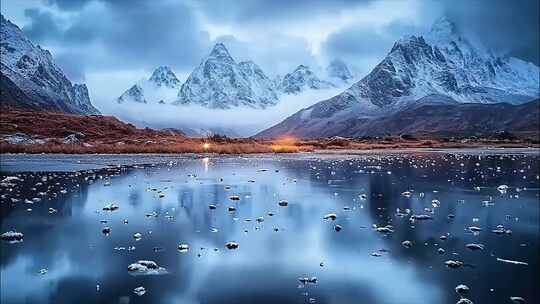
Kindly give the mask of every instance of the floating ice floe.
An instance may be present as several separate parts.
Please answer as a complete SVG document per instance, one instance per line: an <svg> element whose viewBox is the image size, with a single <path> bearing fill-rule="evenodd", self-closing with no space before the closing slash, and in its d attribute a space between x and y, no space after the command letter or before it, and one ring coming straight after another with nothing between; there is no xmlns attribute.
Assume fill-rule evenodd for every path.
<svg viewBox="0 0 540 304"><path fill-rule="evenodd" d="M288 201L284 200L280 200L278 203L278 205L284 207L288 206Z"/></svg>
<svg viewBox="0 0 540 304"><path fill-rule="evenodd" d="M241 200L240 199L240 197L236 195L233 195L229 196L229 199L235 201Z"/></svg>
<svg viewBox="0 0 540 304"><path fill-rule="evenodd" d="M406 240L402 242L402 246L406 248L411 248L413 245L413 243L411 242L412 241Z"/></svg>
<svg viewBox="0 0 540 304"><path fill-rule="evenodd" d="M384 234L388 234L394 232L393 227L391 225L387 225L387 226L380 227L376 227L375 229L376 231Z"/></svg>
<svg viewBox="0 0 540 304"><path fill-rule="evenodd" d="M236 249L239 247L239 244L235 242L234 242L230 241L232 242L227 242L225 245L226 248L231 250Z"/></svg>
<svg viewBox="0 0 540 304"><path fill-rule="evenodd" d="M297 279L304 285L309 284L316 284L318 281L317 277L313 277L315 276L311 277L301 277Z"/></svg>
<svg viewBox="0 0 540 304"><path fill-rule="evenodd" d="M457 304L472 304L474 303L470 300L466 298L462 298L455 303Z"/></svg>
<svg viewBox="0 0 540 304"><path fill-rule="evenodd" d="M497 189L501 194L505 194L508 191L509 187L509 186L503 184L503 185L498 186Z"/></svg>
<svg viewBox="0 0 540 304"><path fill-rule="evenodd" d="M166 269L164 267L160 267L156 262L149 260L140 260L134 263L133 263L128 266L128 272L132 275L159 275L166 274L168 273Z"/></svg>
<svg viewBox="0 0 540 304"><path fill-rule="evenodd" d="M499 258L495 259L500 262L512 264L519 265L523 265L527 266L528 264L529 263L525 262L513 260Z"/></svg>
<svg viewBox="0 0 540 304"><path fill-rule="evenodd" d="M133 238L137 241L141 239L142 238L142 234L137 232L138 233L134 233L133 235Z"/></svg>
<svg viewBox="0 0 540 304"><path fill-rule="evenodd" d="M111 233L111 228L109 227L105 227L103 228L102 229L102 233L107 236Z"/></svg>
<svg viewBox="0 0 540 304"><path fill-rule="evenodd" d="M113 211L119 209L119 206L113 203L112 203L105 205L102 209L105 211Z"/></svg>
<svg viewBox="0 0 540 304"><path fill-rule="evenodd" d="M464 263L460 261L454 260L448 260L444 262L445 266L446 266L450 268L458 268L464 265Z"/></svg>
<svg viewBox="0 0 540 304"><path fill-rule="evenodd" d="M482 244L472 243L470 243L465 245L466 248L473 251L482 250L484 249L484 245Z"/></svg>
<svg viewBox="0 0 540 304"><path fill-rule="evenodd" d="M337 232L341 231L343 228L340 224L336 224L334 227L334 230Z"/></svg>
<svg viewBox="0 0 540 304"><path fill-rule="evenodd" d="M323 218L325 220L332 220L332 221L336 220L337 216L335 213L328 213L330 214L326 214Z"/></svg>
<svg viewBox="0 0 540 304"><path fill-rule="evenodd" d="M178 247L178 251L181 252L188 252L189 250L189 245L187 244L179 244Z"/></svg>
<svg viewBox="0 0 540 304"><path fill-rule="evenodd" d="M516 296L512 296L511 298L510 296L510 299L513 303L518 304L526 303L525 299L521 297Z"/></svg>
<svg viewBox="0 0 540 304"><path fill-rule="evenodd" d="M141 296L145 294L146 293L146 289L142 286L138 286L140 287L136 287L133 291L137 296Z"/></svg>
<svg viewBox="0 0 540 304"><path fill-rule="evenodd" d="M455 287L456 294L457 293L461 296L463 296L469 293L470 289L469 287L463 284L461 284Z"/></svg>
<svg viewBox="0 0 540 304"><path fill-rule="evenodd" d="M18 232L14 231L8 231L0 235L0 238L4 241L6 241L10 243L18 243L23 241L23 237L24 237L23 233Z"/></svg>

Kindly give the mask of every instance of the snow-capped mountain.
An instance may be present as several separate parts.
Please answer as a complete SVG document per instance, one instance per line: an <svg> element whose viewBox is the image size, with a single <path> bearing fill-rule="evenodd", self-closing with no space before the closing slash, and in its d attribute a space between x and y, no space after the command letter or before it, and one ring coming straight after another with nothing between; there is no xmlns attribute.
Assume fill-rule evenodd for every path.
<svg viewBox="0 0 540 304"><path fill-rule="evenodd" d="M130 102L147 103L147 102L144 96L144 92L142 88L139 84L135 84L123 93L117 100L118 103Z"/></svg>
<svg viewBox="0 0 540 304"><path fill-rule="evenodd" d="M336 79L343 82L347 83L353 79L353 76L351 72L345 62L340 59L335 59L331 61L327 67L327 73L330 79Z"/></svg>
<svg viewBox="0 0 540 304"><path fill-rule="evenodd" d="M157 104L172 103L176 99L176 95L180 86L180 82L172 70L166 66L160 66L154 70L150 78L140 81L124 92L117 100L118 103L133 102L142 103Z"/></svg>
<svg viewBox="0 0 540 304"><path fill-rule="evenodd" d="M308 66L304 65L299 65L294 71L285 75L281 81L279 85L279 90L286 94L297 94L307 89L327 89L336 87L334 84L328 81L320 79Z"/></svg>
<svg viewBox="0 0 540 304"><path fill-rule="evenodd" d="M161 66L156 69L148 80L150 82L154 83L158 87L165 87L173 89L178 89L181 84L176 76L169 67L165 66Z"/></svg>
<svg viewBox="0 0 540 304"><path fill-rule="evenodd" d="M0 71L2 75L1 87L3 104L25 107L40 110L60 111L72 113L87 114L98 114L99 112L90 102L86 85L82 84L72 84L59 67L55 64L50 52L35 45L26 37L19 27L0 15Z"/></svg>
<svg viewBox="0 0 540 304"><path fill-rule="evenodd" d="M236 63L222 43L217 43L211 52L189 76L185 83L181 86L176 103L179 104L197 104L208 108L225 109L240 106L246 106L254 108L265 108L276 104L278 100L277 95L271 81L255 63L249 61L245 62Z"/></svg>
<svg viewBox="0 0 540 304"><path fill-rule="evenodd" d="M263 132L263 136L276 136L281 131L294 129L298 135L323 133L318 132L329 128L340 131L333 126L347 121L391 115L407 107L426 96L442 96L461 103L484 103L488 104L502 102L518 104L530 101L539 97L539 67L516 58L500 55L474 45L461 35L455 24L446 18L440 18L425 36L407 36L396 42L386 57L365 77L340 94L332 98L318 103L293 115L268 132Z"/></svg>

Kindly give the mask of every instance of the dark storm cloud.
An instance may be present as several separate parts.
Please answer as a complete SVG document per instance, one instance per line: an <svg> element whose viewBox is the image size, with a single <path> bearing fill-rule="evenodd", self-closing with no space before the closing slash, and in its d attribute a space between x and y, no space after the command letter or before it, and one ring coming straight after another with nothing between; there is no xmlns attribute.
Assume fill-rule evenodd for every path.
<svg viewBox="0 0 540 304"><path fill-rule="evenodd" d="M392 45L402 36L415 33L419 30L412 25L401 23L392 23L376 32L369 28L354 26L346 27L341 30L330 35L322 46L323 53L329 58L340 58L349 62L354 63L360 57L380 58L391 49Z"/></svg>
<svg viewBox="0 0 540 304"><path fill-rule="evenodd" d="M44 44L57 45L64 48L58 64L69 63L84 61L85 66L117 68L153 68L159 65L167 65L177 68L193 67L194 62L199 60L202 52L207 50L209 42L208 34L201 30L189 7L181 3L150 1L96 1L103 5L102 9L83 10L65 20L55 19L50 13L34 9L26 9L26 16L31 19L31 23L23 29L33 41ZM65 4L61 1L56 0L53 4L59 8L64 8ZM87 7L88 1L78 1L78 8ZM62 66L67 70L79 70L83 67L79 63L77 68ZM62 22L68 23L68 27L59 27ZM75 9L76 4L70 4L69 9Z"/></svg>
<svg viewBox="0 0 540 304"><path fill-rule="evenodd" d="M478 1L458 0L453 1L445 1L443 5L443 11L459 25L466 32L474 38L478 39L487 47L506 51L513 55L532 62L539 64L539 37L540 25L539 26L540 13L539 0L521 0L517 1L495 0L482 0Z"/></svg>
<svg viewBox="0 0 540 304"><path fill-rule="evenodd" d="M446 15L457 24L461 32L473 41L493 50L502 52L529 61L539 64L539 0L510 1L502 0L479 0L475 1L463 0L449 0L438 2L425 2L420 15L425 20L433 21L442 15ZM411 24L394 23L376 33L370 29L354 27L346 27L332 34L322 46L323 53L330 57L341 57L352 60L366 56L380 56L388 52L394 41L407 34L421 34L431 24L424 24L418 28Z"/></svg>
<svg viewBox="0 0 540 304"><path fill-rule="evenodd" d="M43 12L37 9L26 9L25 12L25 16L31 19L32 23L28 26L24 28L24 30L28 36L35 41L43 41L49 39L58 39L60 32L61 32L57 23L54 19L53 15L49 12Z"/></svg>
<svg viewBox="0 0 540 304"><path fill-rule="evenodd" d="M338 13L343 10L351 9L359 5L366 5L377 0L336 0L332 1L324 0L275 0L271 1L263 0L237 0L233 1L194 1L193 3L208 16L214 20L222 22L249 23L260 23L273 22L285 19L289 20L294 19L300 19L306 17L316 17L327 14Z"/></svg>

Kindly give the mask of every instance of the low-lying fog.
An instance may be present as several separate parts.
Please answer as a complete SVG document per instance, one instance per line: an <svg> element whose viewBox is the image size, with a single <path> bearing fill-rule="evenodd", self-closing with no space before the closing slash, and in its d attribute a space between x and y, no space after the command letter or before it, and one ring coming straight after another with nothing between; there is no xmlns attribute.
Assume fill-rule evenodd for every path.
<svg viewBox="0 0 540 304"><path fill-rule="evenodd" d="M331 89L319 90L308 90L296 95L282 95L277 105L263 109L257 109L242 107L223 110L217 109L210 109L195 105L183 106L168 104L143 104L132 102L120 104L113 102L108 104L100 105L99 110L106 115L113 115L124 121L129 122L139 127L164 128L177 128L185 131L187 135L194 136L201 132L210 131L237 137L246 137L254 135L261 131L278 123L301 109L308 107L318 102L332 97L343 91L345 87Z"/></svg>

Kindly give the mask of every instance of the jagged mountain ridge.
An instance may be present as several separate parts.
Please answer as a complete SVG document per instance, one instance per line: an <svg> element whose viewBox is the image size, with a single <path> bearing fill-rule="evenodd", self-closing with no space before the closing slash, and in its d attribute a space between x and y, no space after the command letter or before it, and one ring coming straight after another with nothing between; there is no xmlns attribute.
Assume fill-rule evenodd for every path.
<svg viewBox="0 0 540 304"><path fill-rule="evenodd" d="M150 77L135 84L123 93L117 100L118 103L133 102L145 104L161 104L174 102L177 92L181 85L181 83L170 67L164 66L160 66L154 70Z"/></svg>
<svg viewBox="0 0 540 304"><path fill-rule="evenodd" d="M296 134L324 134L341 135L337 129L332 130L332 126L351 119L383 117L391 115L417 102L421 98L432 95L445 97L438 100L449 99L462 103L496 103L503 102L518 104L532 100L539 96L539 68L533 64L525 62L517 58L501 56L473 45L461 35L455 25L446 18L440 18L425 37L419 36L407 36L396 42L386 57L365 77L340 94L330 99L322 101L293 115L267 132L261 132L265 136L279 136L277 131L296 130Z"/></svg>
<svg viewBox="0 0 540 304"><path fill-rule="evenodd" d="M328 81L320 79L308 66L304 65L299 65L294 71L285 75L282 80L280 84L278 89L282 92L289 94L297 94L307 89L324 89L335 88L336 86L332 83Z"/></svg>
<svg viewBox="0 0 540 304"><path fill-rule="evenodd" d="M255 63L251 62L244 62L236 63L222 43L217 43L214 47L211 52L189 76L178 92L177 104L196 104L211 108L223 109L240 106L246 106L256 108L263 108L277 104L278 98L271 81Z"/></svg>
<svg viewBox="0 0 540 304"><path fill-rule="evenodd" d="M31 108L37 110L57 111L82 114L99 114L98 110L91 104L86 85L82 84L72 84L62 71L55 63L50 52L35 45L28 39L18 26L6 19L0 13L0 71L2 75L1 88L2 104L6 105Z"/></svg>
<svg viewBox="0 0 540 304"><path fill-rule="evenodd" d="M127 90L116 100L120 103L131 101L141 103L169 103L179 105L197 104L208 108L225 109L244 106L263 109L276 105L283 94L297 94L308 89L327 89L337 87L331 82L320 78L307 66L301 65L283 77L277 76L269 78L259 66L251 60L236 62L223 43L217 43L210 53L190 75L182 85L169 67L160 67L156 69L148 80L142 81L134 85ZM347 82L352 76L346 65L341 61L336 61L332 77L338 80ZM179 89L176 95L173 99L169 90ZM156 92L156 88L166 89L167 94Z"/></svg>

